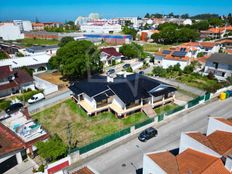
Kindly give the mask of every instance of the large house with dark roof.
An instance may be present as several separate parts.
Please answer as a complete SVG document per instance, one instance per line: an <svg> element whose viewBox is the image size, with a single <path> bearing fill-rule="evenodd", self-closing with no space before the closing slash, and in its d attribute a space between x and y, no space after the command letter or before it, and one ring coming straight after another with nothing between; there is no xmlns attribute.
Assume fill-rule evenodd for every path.
<svg viewBox="0 0 232 174"><path fill-rule="evenodd" d="M1 66L0 69L0 97L2 97L26 90L30 88L32 90L34 90L35 89L34 82L33 78L24 70L17 69L15 70L11 70L13 69L9 66Z"/></svg>
<svg viewBox="0 0 232 174"><path fill-rule="evenodd" d="M109 76L96 76L91 79L77 82L70 86L70 89L74 92L73 98L89 115L96 114L99 112L106 110L110 110L115 113L118 117L122 117L128 114L139 110L143 110L145 107L151 109L156 106L164 104L168 102L174 101L175 97L175 93L176 89L170 85L161 83L161 82L149 77L137 74L133 74L125 76L120 76L113 78Z"/></svg>
<svg viewBox="0 0 232 174"><path fill-rule="evenodd" d="M207 60L206 64L205 65L204 73L206 74L210 73L210 72L214 74L216 78L218 78L220 80L224 80L232 75L232 55L228 54L218 53L219 54L214 54L210 56Z"/></svg>

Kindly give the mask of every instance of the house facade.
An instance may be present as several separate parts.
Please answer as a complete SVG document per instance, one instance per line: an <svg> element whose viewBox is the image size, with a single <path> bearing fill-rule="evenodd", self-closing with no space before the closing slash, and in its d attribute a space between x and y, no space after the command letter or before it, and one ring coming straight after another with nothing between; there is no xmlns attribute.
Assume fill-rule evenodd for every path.
<svg viewBox="0 0 232 174"><path fill-rule="evenodd" d="M218 78L220 80L224 80L232 75L232 55L228 54L218 53L219 54L214 54L209 57L206 62L204 72L205 74L209 74L210 72L214 74L216 78Z"/></svg>
<svg viewBox="0 0 232 174"><path fill-rule="evenodd" d="M33 79L26 71L22 70L14 70L9 66L1 66L0 69L1 74L0 75L0 97L3 97L26 90L30 88L31 90L35 90L34 81Z"/></svg>
<svg viewBox="0 0 232 174"><path fill-rule="evenodd" d="M122 62L121 61L121 59L123 56L121 53L117 52L115 48L111 47L107 48L103 48L102 47L100 56L101 60L105 66L108 66L113 64L113 62L118 63Z"/></svg>
<svg viewBox="0 0 232 174"><path fill-rule="evenodd" d="M92 79L75 83L69 87L73 93L72 97L78 104L81 107L86 111L88 115L92 115L105 110L111 111L119 117L124 117L128 114L141 110L146 106L152 108L175 100L175 93L176 89L170 85L164 84L156 80L142 75L135 74L125 76L113 78L109 76L98 76Z"/></svg>

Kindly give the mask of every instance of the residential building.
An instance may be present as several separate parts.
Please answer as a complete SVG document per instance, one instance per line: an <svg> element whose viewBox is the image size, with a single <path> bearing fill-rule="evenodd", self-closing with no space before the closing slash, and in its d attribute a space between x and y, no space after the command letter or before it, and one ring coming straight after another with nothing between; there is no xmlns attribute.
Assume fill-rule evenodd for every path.
<svg viewBox="0 0 232 174"><path fill-rule="evenodd" d="M117 52L115 48L113 47L109 47L107 48L103 48L102 47L100 56L101 60L105 66L111 65L113 62L113 60L116 64L117 63L121 62L121 59L123 56L121 53Z"/></svg>
<svg viewBox="0 0 232 174"><path fill-rule="evenodd" d="M0 69L1 74L0 75L0 97L2 97L16 93L23 91L28 89L35 90L34 81L32 77L24 70L16 69L18 70L13 70L11 66L1 66Z"/></svg>
<svg viewBox="0 0 232 174"><path fill-rule="evenodd" d="M45 27L49 28L53 28L54 27L59 28L64 26L64 23L60 22L43 22L44 26Z"/></svg>
<svg viewBox="0 0 232 174"><path fill-rule="evenodd" d="M43 24L45 23L38 23L34 22L33 24L32 22L32 29L38 31L44 30L45 25Z"/></svg>
<svg viewBox="0 0 232 174"><path fill-rule="evenodd" d="M0 173L6 172L6 171L20 163L27 158L27 154L34 155L34 153L37 149L35 145L36 142L43 141L47 140L49 136L46 131L42 128L40 124L31 120L30 116L28 112L27 108L24 108L20 111L15 113L8 117L1 119L0 126L0 130L1 134L0 136L1 140L0 145L1 143L0 150Z"/></svg>
<svg viewBox="0 0 232 174"><path fill-rule="evenodd" d="M25 38L36 39L46 39L48 40L59 39L59 34L55 32L38 31L32 31L30 32L25 32L24 34Z"/></svg>
<svg viewBox="0 0 232 174"><path fill-rule="evenodd" d="M160 33L159 32L158 30L143 30L138 32L138 36L140 36L140 40L145 41L145 42L150 40L152 35L152 34L156 33Z"/></svg>
<svg viewBox="0 0 232 174"><path fill-rule="evenodd" d="M24 37L25 36L21 33L20 28L19 26L14 24L15 23L0 23L0 39L5 40L14 40L23 39Z"/></svg>
<svg viewBox="0 0 232 174"><path fill-rule="evenodd" d="M0 122L0 133L1 131L0 138L1 139L0 146L0 173L3 173L14 167L19 164L23 162L23 160L27 158L26 152L25 149L25 145L23 141L18 137L8 128L2 124Z"/></svg>
<svg viewBox="0 0 232 174"><path fill-rule="evenodd" d="M145 107L154 112L152 108L175 100L175 93L176 89L169 85L161 83L161 82L149 77L137 74L125 75L120 76L114 78L110 76L96 76L90 79L74 83L70 87L73 93L72 97L77 103L81 107L86 111L88 115L96 114L102 111L109 110L116 114L119 117L124 117L128 114L144 109Z"/></svg>
<svg viewBox="0 0 232 174"><path fill-rule="evenodd" d="M16 20L13 20L13 23L18 26L19 26L21 32L30 31L32 31L32 25L31 21Z"/></svg>
<svg viewBox="0 0 232 174"><path fill-rule="evenodd" d="M121 29L122 31L121 25L117 24L113 24L105 23L105 22L100 24L96 24L92 22L89 22L80 26L80 30L87 33L91 33L108 34L117 33L121 32Z"/></svg>
<svg viewBox="0 0 232 174"><path fill-rule="evenodd" d="M34 70L34 72L39 72L44 71L48 69L48 62L52 55L46 54L37 54L35 55L28 56L22 57L18 57L10 59L6 59L0 60L0 65L3 66L10 66L13 68L11 69L16 69L24 67L27 67Z"/></svg>
<svg viewBox="0 0 232 174"><path fill-rule="evenodd" d="M220 80L224 80L232 75L232 55L228 54L219 53L211 55L208 59L205 65L204 72L205 74L209 74L210 72L214 74L216 78L218 78Z"/></svg>
<svg viewBox="0 0 232 174"><path fill-rule="evenodd" d="M20 46L18 46L10 44L0 43L0 50L2 50L8 54L10 54L8 55L14 54L18 52L19 52L20 49L24 49Z"/></svg>
<svg viewBox="0 0 232 174"><path fill-rule="evenodd" d="M218 39L222 38L228 34L228 33L232 31L232 26L225 26L223 27L211 28L207 30L201 31L200 33L200 37L203 39L209 38L212 39Z"/></svg>
<svg viewBox="0 0 232 174"><path fill-rule="evenodd" d="M232 120L221 118L216 118L210 117L207 131L207 135L197 132L189 132L181 134L180 145L178 154L176 154L172 151L159 151L145 154L143 161L143 174L184 174L188 173L201 174L231 174L232 170Z"/></svg>
<svg viewBox="0 0 232 174"><path fill-rule="evenodd" d="M232 39L230 38L224 38L226 39L221 39L217 41L216 42L221 45L224 49L232 49Z"/></svg>
<svg viewBox="0 0 232 174"><path fill-rule="evenodd" d="M86 167L81 168L76 171L74 171L70 174L100 174L92 168L88 166L84 166Z"/></svg>
<svg viewBox="0 0 232 174"><path fill-rule="evenodd" d="M23 52L24 55L35 55L42 54L55 55L57 50L58 50L59 47L56 45L51 45L49 46L34 46L26 48L22 50L22 49L19 51Z"/></svg>

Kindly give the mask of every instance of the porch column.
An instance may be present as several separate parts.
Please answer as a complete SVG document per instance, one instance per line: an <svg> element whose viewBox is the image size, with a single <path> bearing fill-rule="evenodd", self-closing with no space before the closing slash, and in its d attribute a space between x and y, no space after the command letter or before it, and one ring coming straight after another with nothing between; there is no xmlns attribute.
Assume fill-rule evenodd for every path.
<svg viewBox="0 0 232 174"><path fill-rule="evenodd" d="M143 100L141 98L141 103L140 103L142 107L143 105Z"/></svg>
<svg viewBox="0 0 232 174"><path fill-rule="evenodd" d="M165 103L165 99L163 95L162 101L162 105L166 104Z"/></svg>

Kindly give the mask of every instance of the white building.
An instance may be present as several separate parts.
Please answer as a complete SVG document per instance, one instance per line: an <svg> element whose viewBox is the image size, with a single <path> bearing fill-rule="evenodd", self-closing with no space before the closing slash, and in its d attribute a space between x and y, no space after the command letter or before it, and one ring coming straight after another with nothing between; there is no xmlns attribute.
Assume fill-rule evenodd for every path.
<svg viewBox="0 0 232 174"><path fill-rule="evenodd" d="M144 155L143 164L143 174L188 174L202 174L204 173L217 174L221 173L226 174L231 174L232 170L232 158L231 154L232 150L232 120L228 120L223 118L214 118L210 117L209 120L207 135L205 135L199 132L192 132L182 133L181 136L179 151L179 154L175 154L171 152L167 151L160 151L156 152L148 153Z"/></svg>
<svg viewBox="0 0 232 174"><path fill-rule="evenodd" d="M19 26L14 24L15 23L0 23L0 38L2 38L4 40L13 40L22 39L24 38L24 34L21 33L20 28Z"/></svg>
<svg viewBox="0 0 232 174"><path fill-rule="evenodd" d="M13 20L13 23L18 26L20 27L20 31L22 32L27 31L32 31L32 25L31 21L16 20Z"/></svg>
<svg viewBox="0 0 232 174"><path fill-rule="evenodd" d="M101 24L97 25L92 23L88 23L81 25L80 28L81 31L89 33L102 33L106 34L113 33L118 33L122 31L122 29L121 25L117 24L108 24L110 23Z"/></svg>

